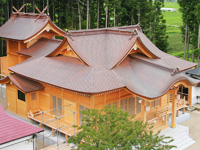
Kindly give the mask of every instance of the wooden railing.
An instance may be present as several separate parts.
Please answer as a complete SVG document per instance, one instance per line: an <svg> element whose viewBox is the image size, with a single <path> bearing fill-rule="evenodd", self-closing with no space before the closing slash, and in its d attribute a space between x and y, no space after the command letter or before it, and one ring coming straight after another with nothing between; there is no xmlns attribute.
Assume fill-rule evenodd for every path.
<svg viewBox="0 0 200 150"><path fill-rule="evenodd" d="M185 99L179 99L181 100L176 100L176 108L177 110L182 108L185 107L186 107L186 103Z"/></svg>
<svg viewBox="0 0 200 150"><path fill-rule="evenodd" d="M168 106L163 108L157 109L156 114L157 117L160 117L170 113L171 111L172 113L172 107L170 106Z"/></svg>

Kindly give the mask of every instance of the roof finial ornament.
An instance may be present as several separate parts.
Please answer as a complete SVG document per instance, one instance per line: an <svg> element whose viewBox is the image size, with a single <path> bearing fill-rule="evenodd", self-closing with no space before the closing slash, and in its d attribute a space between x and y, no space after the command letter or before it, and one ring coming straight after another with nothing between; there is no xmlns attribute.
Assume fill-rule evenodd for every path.
<svg viewBox="0 0 200 150"><path fill-rule="evenodd" d="M12 21L13 20L17 17L15 16L22 13L23 14L25 13L20 11L24 8L24 5L22 5L22 6L18 11L13 5L12 8L17 12L13 12L13 14L16 14L12 17Z"/></svg>
<svg viewBox="0 0 200 150"><path fill-rule="evenodd" d="M65 36L69 36L70 37L72 41L74 41L71 34L67 28L65 31Z"/></svg>
<svg viewBox="0 0 200 150"><path fill-rule="evenodd" d="M137 31L137 29L133 29L131 33L131 37L129 39L130 41L133 37L133 36L138 34Z"/></svg>
<svg viewBox="0 0 200 150"><path fill-rule="evenodd" d="M47 9L47 5L42 11L42 13L38 8L37 6L36 9L39 13L39 15L35 20L35 22L42 16Z"/></svg>
<svg viewBox="0 0 200 150"><path fill-rule="evenodd" d="M180 68L178 67L174 69L171 74L173 76L178 73L180 73Z"/></svg>

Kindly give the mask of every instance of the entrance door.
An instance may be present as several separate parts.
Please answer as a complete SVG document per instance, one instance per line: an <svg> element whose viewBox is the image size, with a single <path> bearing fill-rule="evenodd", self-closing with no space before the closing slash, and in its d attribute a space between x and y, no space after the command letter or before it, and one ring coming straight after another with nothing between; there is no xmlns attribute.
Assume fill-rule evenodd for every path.
<svg viewBox="0 0 200 150"><path fill-rule="evenodd" d="M62 116L62 99L55 96L52 97L53 103L53 115L60 116Z"/></svg>

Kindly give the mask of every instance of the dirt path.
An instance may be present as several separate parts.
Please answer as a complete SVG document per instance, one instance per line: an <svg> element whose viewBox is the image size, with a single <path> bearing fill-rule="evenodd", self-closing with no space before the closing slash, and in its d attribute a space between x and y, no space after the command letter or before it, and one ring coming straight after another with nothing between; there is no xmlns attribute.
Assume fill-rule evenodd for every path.
<svg viewBox="0 0 200 150"><path fill-rule="evenodd" d="M197 142L185 150L200 150L200 113L199 111L195 111L191 112L188 111L186 112L191 114L191 118L188 120L180 124L186 126L187 126L191 129L188 130L190 130L189 134L191 138Z"/></svg>

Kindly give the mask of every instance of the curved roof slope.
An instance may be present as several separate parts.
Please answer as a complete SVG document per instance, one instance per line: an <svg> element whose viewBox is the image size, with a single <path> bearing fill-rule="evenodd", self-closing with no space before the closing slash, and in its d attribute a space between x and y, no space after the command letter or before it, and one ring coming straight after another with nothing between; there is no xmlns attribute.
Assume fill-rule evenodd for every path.
<svg viewBox="0 0 200 150"><path fill-rule="evenodd" d="M40 14L35 14L27 13L27 14L12 14L10 18L5 24L0 27L0 37L8 39L21 40L26 40L40 32L45 26L49 23L53 24L59 31L64 33L64 31L63 31L54 24L52 23L52 22L48 16L44 14L45 15L41 15L35 22L35 20L39 15Z"/></svg>
<svg viewBox="0 0 200 150"><path fill-rule="evenodd" d="M190 86L199 82L190 78L180 73L172 74L175 68L179 67L183 70L195 66L196 64L181 60L177 58L164 53L152 44L141 31L136 31L139 33L131 38L131 32L123 29L97 29L99 30L79 31L74 31L71 33L72 37L68 36L66 37L69 44L73 49L88 65L84 64L78 59L65 56L47 57L46 53L39 57L33 57L8 69L21 75L26 76L35 80L43 82L63 88L84 93L98 93L125 87L134 93L149 98L156 98L165 94L172 85L179 81L186 81ZM139 37L143 43L154 55L159 57L156 59L150 59L141 55L135 54L127 55ZM41 48L36 48L33 51L37 52L37 49L43 49ZM119 66L115 66L118 62ZM185 63L187 64L180 64Z"/></svg>
<svg viewBox="0 0 200 150"><path fill-rule="evenodd" d="M44 130L40 128L16 119L8 115L5 111L1 105L0 106L0 145L14 140L18 139L41 132Z"/></svg>

